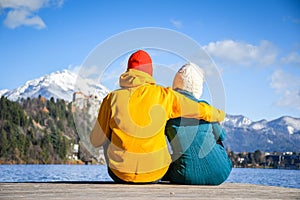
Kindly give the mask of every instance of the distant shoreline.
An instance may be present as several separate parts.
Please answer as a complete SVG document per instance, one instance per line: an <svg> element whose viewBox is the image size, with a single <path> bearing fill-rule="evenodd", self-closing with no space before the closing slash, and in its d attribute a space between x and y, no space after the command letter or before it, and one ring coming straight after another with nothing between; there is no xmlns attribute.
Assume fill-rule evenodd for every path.
<svg viewBox="0 0 300 200"><path fill-rule="evenodd" d="M87 164L82 161L78 160L77 161L62 163L54 163L50 164L40 163L20 163L8 162L4 162L0 161L0 165L104 165L106 164L96 163L91 163ZM293 167L280 167L274 168L276 167L260 166L246 166L248 167L233 166L233 168L240 168L257 169L267 169L290 170L300 170L299 168Z"/></svg>

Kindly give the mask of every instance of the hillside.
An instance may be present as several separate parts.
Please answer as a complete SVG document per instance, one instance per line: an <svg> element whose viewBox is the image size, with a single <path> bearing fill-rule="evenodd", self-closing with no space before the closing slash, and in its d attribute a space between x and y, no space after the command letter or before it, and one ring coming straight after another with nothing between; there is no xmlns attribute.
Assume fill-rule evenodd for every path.
<svg viewBox="0 0 300 200"><path fill-rule="evenodd" d="M68 156L73 155L73 145L79 143L79 138L74 125L71 103L67 103L63 100L54 100L54 98L48 100L41 96L33 99L28 98L19 100L21 102L14 102L9 100L5 97L1 97L0 102L0 163L45 163L49 164L58 163L66 163L68 160ZM81 148L79 155L80 159L86 159L85 157L89 156L85 149Z"/></svg>

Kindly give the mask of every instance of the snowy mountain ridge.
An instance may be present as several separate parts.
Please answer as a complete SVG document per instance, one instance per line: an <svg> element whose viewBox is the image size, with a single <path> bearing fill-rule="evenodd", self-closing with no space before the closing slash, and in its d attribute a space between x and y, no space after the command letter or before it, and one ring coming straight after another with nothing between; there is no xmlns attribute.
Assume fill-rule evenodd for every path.
<svg viewBox="0 0 300 200"><path fill-rule="evenodd" d="M25 98L29 97L32 98L37 97L40 95L48 99L52 97L56 99L63 99L70 102L72 101L74 92L81 91L87 95L93 94L97 94L98 97L102 99L109 91L104 86L99 83L97 84L90 80L85 80L76 74L68 70L64 70L62 71L58 71L41 77L36 79L27 81L25 84L11 91L7 90L1 90L0 93L1 96L6 96L9 100L16 101L20 100L21 98Z"/></svg>
<svg viewBox="0 0 300 200"><path fill-rule="evenodd" d="M223 126L230 128L241 128L257 130L272 129L276 132L277 131L285 132L290 134L299 133L300 131L300 120L299 118L295 118L288 116L284 116L274 120L269 121L265 120L256 121L256 122L252 121L246 117L241 115L231 115L227 114L225 120L222 122Z"/></svg>

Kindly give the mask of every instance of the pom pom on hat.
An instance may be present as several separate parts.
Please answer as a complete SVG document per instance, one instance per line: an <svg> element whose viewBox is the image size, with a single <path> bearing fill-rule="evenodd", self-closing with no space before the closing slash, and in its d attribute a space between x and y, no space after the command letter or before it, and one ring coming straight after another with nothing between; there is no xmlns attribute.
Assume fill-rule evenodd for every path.
<svg viewBox="0 0 300 200"><path fill-rule="evenodd" d="M179 89L187 91L192 93L194 97L198 98L199 100L202 94L204 78L204 70L202 69L197 65L193 63L188 63L181 67L178 72L177 72L173 81L173 89Z"/></svg>
<svg viewBox="0 0 300 200"><path fill-rule="evenodd" d="M152 76L153 73L152 60L148 53L142 50L139 50L137 51L131 55L128 61L128 63L127 70L131 69L135 69L147 73Z"/></svg>

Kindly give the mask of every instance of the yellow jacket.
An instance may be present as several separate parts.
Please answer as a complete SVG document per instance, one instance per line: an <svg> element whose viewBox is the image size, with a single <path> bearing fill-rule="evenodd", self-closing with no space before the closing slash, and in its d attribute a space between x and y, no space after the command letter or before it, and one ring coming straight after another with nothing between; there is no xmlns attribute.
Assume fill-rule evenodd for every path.
<svg viewBox="0 0 300 200"><path fill-rule="evenodd" d="M203 119L210 122L217 121L222 121L225 117L225 113L210 106L205 103L197 103L176 92L170 88L166 88L156 85L154 79L146 73L131 69L120 76L120 83L121 89L109 93L104 99L101 105L97 122L90 136L91 142L95 147L103 146L107 140L109 141L106 151L106 155L109 167L113 173L121 179L128 182L152 182L161 178L166 172L171 161L167 146L164 130L167 120L171 118L183 117Z"/></svg>

